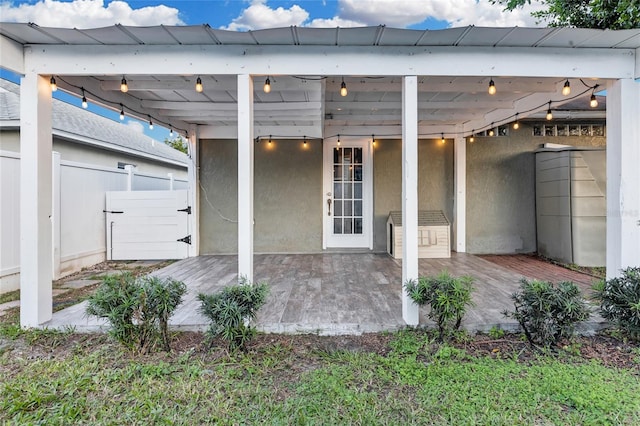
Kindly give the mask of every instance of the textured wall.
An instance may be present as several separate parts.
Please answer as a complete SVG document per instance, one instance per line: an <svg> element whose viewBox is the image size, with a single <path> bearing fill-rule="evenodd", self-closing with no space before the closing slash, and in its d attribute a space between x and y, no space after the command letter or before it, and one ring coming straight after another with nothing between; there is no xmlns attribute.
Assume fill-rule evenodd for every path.
<svg viewBox="0 0 640 426"><path fill-rule="evenodd" d="M532 137L532 126L522 123L519 130L510 129L508 137L476 137L476 142L467 144L467 251L474 254L536 252L535 181L535 159L534 152L541 144L550 143L578 146L604 146L606 142L605 137Z"/></svg>
<svg viewBox="0 0 640 426"><path fill-rule="evenodd" d="M271 145L263 141L255 145L254 208L255 225L254 234L254 251L259 252L317 252L322 250L322 147L319 141L309 141L306 148L298 140L274 140ZM200 236L202 253L237 253L237 218L237 146L235 140L203 140L200 149L200 179L202 183L201 196Z"/></svg>
<svg viewBox="0 0 640 426"><path fill-rule="evenodd" d="M452 223L453 217L453 142L449 139L444 146L437 140L420 140L418 147L419 162L418 181L419 210L443 210L448 220ZM402 161L401 140L377 140L374 153L374 251L386 252L386 222L390 211L401 210L402 178Z"/></svg>

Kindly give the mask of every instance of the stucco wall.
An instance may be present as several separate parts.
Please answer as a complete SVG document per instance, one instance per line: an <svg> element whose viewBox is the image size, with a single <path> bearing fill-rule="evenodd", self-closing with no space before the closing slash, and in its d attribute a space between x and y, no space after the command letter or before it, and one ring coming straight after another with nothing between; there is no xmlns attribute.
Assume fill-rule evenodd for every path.
<svg viewBox="0 0 640 426"><path fill-rule="evenodd" d="M442 210L451 223L453 219L453 144L450 139L443 145L437 140L420 140L418 146L419 166L418 173L418 204L420 210ZM386 222L390 211L401 210L402 178L402 161L401 140L377 140L374 153L374 251L386 252Z"/></svg>
<svg viewBox="0 0 640 426"><path fill-rule="evenodd" d="M607 143L605 137L532 137L532 125L522 123L519 130L510 129L507 137L476 137L475 143L467 143L467 252L476 254L532 252L536 252L535 193L535 157L534 152L541 144L550 143L578 146L603 146Z"/></svg>
<svg viewBox="0 0 640 426"><path fill-rule="evenodd" d="M300 141L274 139L271 145L263 141L255 145L254 208L255 225L254 232L254 250L259 253L264 252L274 253L279 252L292 253L317 252L322 250L322 147L319 141L309 141L306 149ZM200 144L201 215L200 222L201 253L237 253L237 166L237 144L235 140L202 140Z"/></svg>
<svg viewBox="0 0 640 426"><path fill-rule="evenodd" d="M186 165L182 167L148 159L137 157L95 147L88 145L71 142L54 137L53 142L53 150L60 153L62 161L71 161L84 163L108 167L117 167L118 162L123 162L137 165L137 172L144 173L162 175L172 172L175 179L186 179L188 178ZM18 152L20 149L20 139L18 130L0 131L0 150L4 150Z"/></svg>
<svg viewBox="0 0 640 426"><path fill-rule="evenodd" d="M547 142L577 146L605 146L605 137L532 137L532 126L522 122L521 128L505 137L476 137L475 143L467 143L467 250L470 254L536 252L535 193L535 164L534 151L542 144ZM255 152L254 248L256 252L319 252L322 248L322 150L319 141L312 141L305 151L299 141L275 141L270 149L266 142L256 143ZM235 253L237 249L237 148L235 140L203 140L200 149L201 205L201 253ZM453 222L453 143L450 139L443 145L437 140L419 140L419 208L426 210L443 210L449 221ZM374 151L374 252L386 251L386 222L389 211L401 209L401 140L377 139Z"/></svg>

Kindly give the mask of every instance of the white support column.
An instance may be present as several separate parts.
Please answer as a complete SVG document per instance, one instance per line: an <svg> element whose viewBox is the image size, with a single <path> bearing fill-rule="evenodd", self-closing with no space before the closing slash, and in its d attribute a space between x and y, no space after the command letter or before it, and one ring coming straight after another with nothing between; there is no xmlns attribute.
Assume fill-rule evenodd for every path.
<svg viewBox="0 0 640 426"><path fill-rule="evenodd" d="M20 323L22 327L38 327L52 318L52 224L51 220L52 210L52 109L51 90L48 77L40 76L34 73L28 73L22 78L20 88L20 115L21 119L20 136L21 163L20 170L21 193L20 198L20 290L21 294L20 315Z"/></svg>
<svg viewBox="0 0 640 426"><path fill-rule="evenodd" d="M253 239L254 219L253 210L254 188L254 151L253 128L253 81L250 75L242 74L237 76L238 108L238 269L239 277L244 277L253 282Z"/></svg>
<svg viewBox="0 0 640 426"><path fill-rule="evenodd" d="M606 274L608 279L619 275L622 268L640 266L640 166L640 111L640 83L630 79L614 81L607 88L607 149L606 156L607 190Z"/></svg>
<svg viewBox="0 0 640 426"><path fill-rule="evenodd" d="M404 289L404 284L410 280L417 280L419 276L418 261L418 85L416 76L407 76L403 78L402 97L402 227L402 242L403 246L402 273L403 292L402 301L403 319L409 325L417 325L419 321L419 308L412 300Z"/></svg>
<svg viewBox="0 0 640 426"><path fill-rule="evenodd" d="M52 159L52 240L53 248L52 267L53 279L58 279L61 274L61 263L60 258L61 242L60 238L61 230L61 222L60 218L61 204L61 185L60 187L61 171L61 157L59 152L53 152Z"/></svg>
<svg viewBox="0 0 640 426"><path fill-rule="evenodd" d="M192 125L189 132L189 136L186 141L188 145L188 153L190 160L188 170L189 204L192 210L189 227L190 231L192 244L189 247L189 257L199 256L199 214L200 210L199 201L199 160L198 156L199 138L197 125Z"/></svg>
<svg viewBox="0 0 640 426"><path fill-rule="evenodd" d="M124 168L127 174L127 179L126 190L128 191L132 191L133 186L134 170L134 166L130 165L125 165Z"/></svg>
<svg viewBox="0 0 640 426"><path fill-rule="evenodd" d="M453 223L454 233L455 250L461 253L466 252L466 140L461 134L455 137L454 146L454 219Z"/></svg>

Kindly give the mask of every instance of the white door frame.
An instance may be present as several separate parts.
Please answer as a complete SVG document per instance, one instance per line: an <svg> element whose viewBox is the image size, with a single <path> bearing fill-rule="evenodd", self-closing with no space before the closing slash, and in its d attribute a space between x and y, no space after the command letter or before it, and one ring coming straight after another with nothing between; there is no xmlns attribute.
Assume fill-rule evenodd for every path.
<svg viewBox="0 0 640 426"><path fill-rule="evenodd" d="M323 218L323 249L332 248L365 248L373 250L373 153L372 140L364 137L352 137L345 136L323 141L323 188L321 205ZM346 147L359 147L363 149L363 220L363 229L362 238L354 238L352 233L350 237L344 238L336 237L333 233L333 204L331 208L331 215L328 214L327 198L332 198L333 190L333 152L337 146Z"/></svg>

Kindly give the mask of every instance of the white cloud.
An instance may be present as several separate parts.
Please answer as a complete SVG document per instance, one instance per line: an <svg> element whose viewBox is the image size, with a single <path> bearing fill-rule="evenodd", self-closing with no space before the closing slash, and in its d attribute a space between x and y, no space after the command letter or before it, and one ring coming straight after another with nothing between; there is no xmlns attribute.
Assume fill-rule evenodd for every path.
<svg viewBox="0 0 640 426"><path fill-rule="evenodd" d="M119 23L124 25L139 26L150 26L162 24L169 25L181 25L185 23L179 18L179 10L162 5L132 9L126 1L114 1L105 6L103 0L74 0L70 2L65 2L53 0L44 0L31 4L24 3L17 6L7 2L0 3L0 14L3 22L32 22L42 26L74 28L93 28L109 26Z"/></svg>
<svg viewBox="0 0 640 426"><path fill-rule="evenodd" d="M309 13L298 5L293 5L287 9L280 7L273 9L266 5L267 0L253 0L250 6L244 10L240 16L236 18L227 26L221 28L236 31L242 31L269 28L284 27L294 25L300 26L308 19Z"/></svg>
<svg viewBox="0 0 640 426"><path fill-rule="evenodd" d="M344 19L337 16L330 19L316 19L312 20L309 24L304 26L319 28L332 28L339 27L343 28L348 27L357 27L366 26L367 24L362 21Z"/></svg>
<svg viewBox="0 0 640 426"><path fill-rule="evenodd" d="M503 11L503 6L491 4L489 0L348 0L339 0L339 16L343 19L363 22L367 25L384 25L401 28L422 22L428 18L445 21L451 26L465 26L469 25L484 26L536 26L535 19L530 16L531 11L540 9L540 5L529 5L522 9L517 9L513 12Z"/></svg>
<svg viewBox="0 0 640 426"><path fill-rule="evenodd" d="M138 121L133 120L129 120L126 122L126 126L130 129L141 134L144 133L144 128L143 124Z"/></svg>

